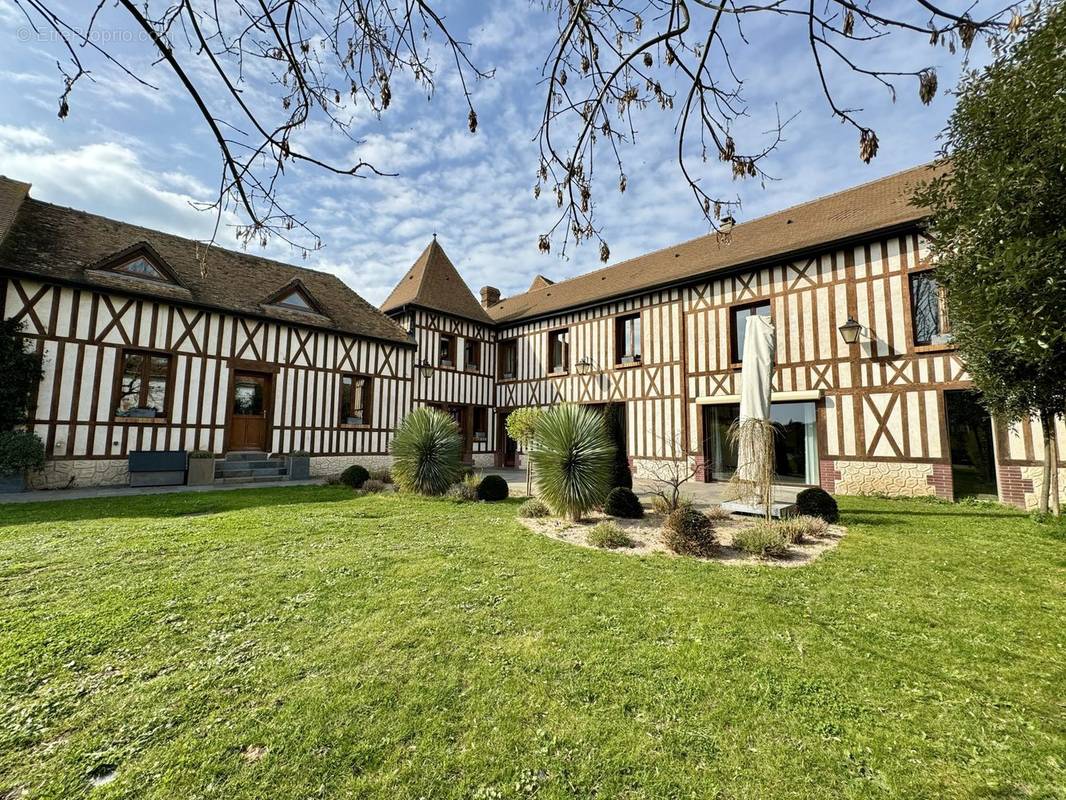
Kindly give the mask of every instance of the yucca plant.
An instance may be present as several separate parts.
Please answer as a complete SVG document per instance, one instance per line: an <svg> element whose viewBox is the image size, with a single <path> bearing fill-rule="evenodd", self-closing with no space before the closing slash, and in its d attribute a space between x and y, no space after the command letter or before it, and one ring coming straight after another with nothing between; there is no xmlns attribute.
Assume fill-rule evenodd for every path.
<svg viewBox="0 0 1066 800"><path fill-rule="evenodd" d="M530 453L530 459L534 465L539 495L557 513L577 522L584 513L601 503L609 489L615 448L599 414L584 407L571 404L562 404L546 410L538 422L535 442Z"/></svg>
<svg viewBox="0 0 1066 800"><path fill-rule="evenodd" d="M436 409L418 408L406 416L395 432L391 449L393 457L392 475L397 486L401 489L428 495L443 495L460 477L461 440L458 427L450 416Z"/></svg>

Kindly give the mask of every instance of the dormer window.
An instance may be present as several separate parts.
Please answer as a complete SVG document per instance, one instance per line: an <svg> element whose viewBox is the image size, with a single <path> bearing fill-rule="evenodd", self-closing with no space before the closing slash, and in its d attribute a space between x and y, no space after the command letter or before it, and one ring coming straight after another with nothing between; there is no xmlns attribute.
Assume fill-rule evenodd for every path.
<svg viewBox="0 0 1066 800"><path fill-rule="evenodd" d="M162 281L168 281L168 278L158 269L143 257L138 257L113 267L113 271L128 274L139 277Z"/></svg>
<svg viewBox="0 0 1066 800"><path fill-rule="evenodd" d="M121 251L113 254L87 267L87 271L98 271L123 276L179 286L183 286L171 267L148 242L139 242Z"/></svg>
<svg viewBox="0 0 1066 800"><path fill-rule="evenodd" d="M321 314L325 313L299 279L290 282L278 290L264 301L267 305L313 314Z"/></svg>

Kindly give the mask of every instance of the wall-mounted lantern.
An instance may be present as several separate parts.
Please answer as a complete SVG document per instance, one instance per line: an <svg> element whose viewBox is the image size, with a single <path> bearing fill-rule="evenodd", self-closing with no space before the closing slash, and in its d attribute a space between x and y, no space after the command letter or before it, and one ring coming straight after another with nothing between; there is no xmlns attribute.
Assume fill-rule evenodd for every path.
<svg viewBox="0 0 1066 800"><path fill-rule="evenodd" d="M853 318L849 316L848 320L838 328L844 342L849 345L854 344L858 341L862 326Z"/></svg>
<svg viewBox="0 0 1066 800"><path fill-rule="evenodd" d="M576 364L576 372L581 375L586 375L590 374L593 368L593 363L590 357L586 355L581 358Z"/></svg>
<svg viewBox="0 0 1066 800"><path fill-rule="evenodd" d="M434 368L432 364L430 364L424 357L418 365L418 369L422 377L428 379L433 376Z"/></svg>

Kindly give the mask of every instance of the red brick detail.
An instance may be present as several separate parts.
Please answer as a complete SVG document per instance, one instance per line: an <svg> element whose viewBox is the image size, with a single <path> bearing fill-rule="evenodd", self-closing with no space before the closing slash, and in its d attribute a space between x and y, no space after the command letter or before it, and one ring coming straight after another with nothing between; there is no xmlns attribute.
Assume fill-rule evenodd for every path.
<svg viewBox="0 0 1066 800"><path fill-rule="evenodd" d="M951 466L950 463L932 463L933 474L927 477L927 482L934 487L937 497L951 502L954 498L953 479Z"/></svg>
<svg viewBox="0 0 1066 800"><path fill-rule="evenodd" d="M826 492L833 493L836 491L836 482L842 479L840 471L836 468L836 462L832 460L821 460L819 463L819 484Z"/></svg>
<svg viewBox="0 0 1066 800"><path fill-rule="evenodd" d="M698 482L709 482L709 471L710 461L702 456L699 455L695 457L695 474L694 479Z"/></svg>
<svg viewBox="0 0 1066 800"><path fill-rule="evenodd" d="M1032 493L1034 489L1032 480L1023 478L1020 465L998 465L998 482L1001 501L1021 508L1025 508L1025 493Z"/></svg>

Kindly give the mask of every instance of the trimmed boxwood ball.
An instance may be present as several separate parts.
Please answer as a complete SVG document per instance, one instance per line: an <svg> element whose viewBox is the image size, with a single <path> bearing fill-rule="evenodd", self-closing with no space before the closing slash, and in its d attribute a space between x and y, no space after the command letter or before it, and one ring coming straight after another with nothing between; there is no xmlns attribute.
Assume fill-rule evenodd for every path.
<svg viewBox="0 0 1066 800"><path fill-rule="evenodd" d="M837 502L829 493L819 487L812 487L802 491L797 495L796 504L798 515L817 517L829 523L836 523L839 519L839 512Z"/></svg>
<svg viewBox="0 0 1066 800"><path fill-rule="evenodd" d="M368 470L361 465L355 464L347 468L341 473L340 480L342 483L354 489L362 488L363 484L368 480L370 476Z"/></svg>
<svg viewBox="0 0 1066 800"><path fill-rule="evenodd" d="M718 544L711 520L705 514L692 508L683 507L676 510L668 517L664 529L664 539L669 549L678 554L702 557L709 557L715 554Z"/></svg>
<svg viewBox="0 0 1066 800"><path fill-rule="evenodd" d="M644 517L644 509L635 493L627 488L619 486L609 492L604 502L604 513L613 517L632 519L638 519Z"/></svg>
<svg viewBox="0 0 1066 800"><path fill-rule="evenodd" d="M509 494L507 482L500 475L486 475L477 486L477 499L490 502L501 501L507 499Z"/></svg>

